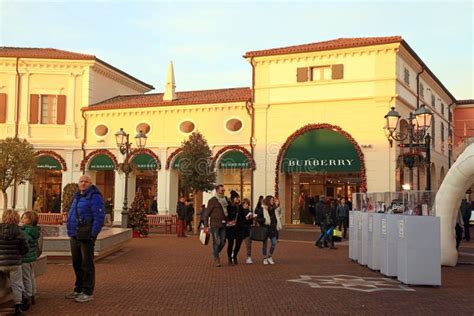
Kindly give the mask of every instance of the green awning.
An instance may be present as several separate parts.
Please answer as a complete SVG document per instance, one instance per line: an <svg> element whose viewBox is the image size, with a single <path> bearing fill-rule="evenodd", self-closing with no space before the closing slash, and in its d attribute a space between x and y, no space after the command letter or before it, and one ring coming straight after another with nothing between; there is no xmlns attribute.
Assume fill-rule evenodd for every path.
<svg viewBox="0 0 474 316"><path fill-rule="evenodd" d="M89 170L113 170L115 169L115 165L112 159L108 156L104 154L100 154L93 157L89 165Z"/></svg>
<svg viewBox="0 0 474 316"><path fill-rule="evenodd" d="M55 158L47 155L45 155L38 157L36 169L58 170L62 170L62 167L59 161Z"/></svg>
<svg viewBox="0 0 474 316"><path fill-rule="evenodd" d="M220 169L246 169L250 168L250 163L248 159L242 152L234 150L224 153L223 155L219 162L218 167Z"/></svg>
<svg viewBox="0 0 474 316"><path fill-rule="evenodd" d="M298 173L310 173L326 171L329 172L359 172L361 167L361 163L355 147L347 138L335 131L328 129L317 129L305 133L294 140L288 147L282 161L281 169L283 172Z"/></svg>
<svg viewBox="0 0 474 316"><path fill-rule="evenodd" d="M179 167L181 156L179 153L175 158L172 165L172 169L179 169Z"/></svg>
<svg viewBox="0 0 474 316"><path fill-rule="evenodd" d="M141 153L139 154L138 154L134 157L132 162L133 162L138 170L154 170L158 169L158 164L155 158L154 158L150 155L146 153Z"/></svg>

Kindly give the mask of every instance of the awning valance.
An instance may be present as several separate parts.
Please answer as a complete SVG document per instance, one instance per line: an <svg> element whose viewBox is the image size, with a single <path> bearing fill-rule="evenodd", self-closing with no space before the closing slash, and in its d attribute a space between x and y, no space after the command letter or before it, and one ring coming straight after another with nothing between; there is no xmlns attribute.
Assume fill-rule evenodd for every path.
<svg viewBox="0 0 474 316"><path fill-rule="evenodd" d="M55 158L47 155L44 155L37 158L37 163L36 168L38 169L57 170L62 170L62 167L59 161Z"/></svg>
<svg viewBox="0 0 474 316"><path fill-rule="evenodd" d="M154 158L150 155L146 153L140 153L135 156L132 161L135 165L138 170L154 170L158 169L158 164L155 158Z"/></svg>
<svg viewBox="0 0 474 316"><path fill-rule="evenodd" d="M221 169L249 169L250 167L250 163L248 159L242 152L236 150L232 150L224 153L219 161L218 168Z"/></svg>
<svg viewBox="0 0 474 316"><path fill-rule="evenodd" d="M89 165L89 170L113 170L115 169L115 165L112 159L108 156L104 154L100 154L93 157Z"/></svg>

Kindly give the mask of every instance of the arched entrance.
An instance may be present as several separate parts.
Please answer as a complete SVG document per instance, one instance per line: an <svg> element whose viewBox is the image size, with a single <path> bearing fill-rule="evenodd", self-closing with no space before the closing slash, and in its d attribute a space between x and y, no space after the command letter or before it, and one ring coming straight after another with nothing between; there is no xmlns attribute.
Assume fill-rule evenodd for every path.
<svg viewBox="0 0 474 316"><path fill-rule="evenodd" d="M104 199L108 199L110 197L113 201L115 194L115 170L117 169L118 163L116 157L109 151L104 149L100 149L92 152L87 155L84 159L81 164L81 170L87 170L88 175L90 176L94 184L98 187L101 192Z"/></svg>
<svg viewBox="0 0 474 316"><path fill-rule="evenodd" d="M33 195L32 200L33 210L40 212L50 212L61 213L62 172L67 170L65 161L60 155L52 151L41 151L36 153L37 159L35 178L33 182Z"/></svg>
<svg viewBox="0 0 474 316"><path fill-rule="evenodd" d="M363 153L353 138L339 127L328 124L312 124L304 127L292 134L283 145L278 155L276 169L276 186L275 195L279 195L280 176L284 177L282 182L285 186L285 220L287 224L313 224L313 206L322 196L335 200L342 197L352 198L352 192L366 192L366 180Z"/></svg>

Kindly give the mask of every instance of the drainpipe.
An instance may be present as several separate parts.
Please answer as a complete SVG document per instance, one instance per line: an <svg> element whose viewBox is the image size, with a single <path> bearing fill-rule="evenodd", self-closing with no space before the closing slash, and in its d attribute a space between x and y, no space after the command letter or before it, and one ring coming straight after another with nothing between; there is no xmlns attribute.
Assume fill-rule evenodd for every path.
<svg viewBox="0 0 474 316"><path fill-rule="evenodd" d="M420 75L424 72L424 67L422 66L421 72L417 73L416 79L417 85L417 100L416 109L420 108L419 107L419 99L420 101L419 92L420 94L419 79Z"/></svg>
<svg viewBox="0 0 474 316"><path fill-rule="evenodd" d="M449 123L448 128L449 128L448 133L449 142L448 143L448 170L451 166L452 162L452 150L454 143L453 145L452 134L452 122L453 118L451 114L451 107L455 104L454 100L452 103L448 105L448 119Z"/></svg>
<svg viewBox="0 0 474 316"><path fill-rule="evenodd" d="M81 113L82 117L84 120L84 126L83 139L81 143L81 149L83 154L83 158L82 160L83 162L86 156L85 144L87 140L87 133L86 135L87 127L87 119L85 116L85 111L82 109L81 108ZM83 176L85 173L85 165L83 170L82 171Z"/></svg>
<svg viewBox="0 0 474 316"><path fill-rule="evenodd" d="M19 129L19 110L20 106L21 84L21 79L19 71L19 62L20 58L18 56L16 59L16 75L17 81L16 102L16 106L15 113L16 111L15 120L15 136L13 137L17 138L18 137ZM12 197L12 209L16 209L17 189L17 184L16 179L13 184Z"/></svg>

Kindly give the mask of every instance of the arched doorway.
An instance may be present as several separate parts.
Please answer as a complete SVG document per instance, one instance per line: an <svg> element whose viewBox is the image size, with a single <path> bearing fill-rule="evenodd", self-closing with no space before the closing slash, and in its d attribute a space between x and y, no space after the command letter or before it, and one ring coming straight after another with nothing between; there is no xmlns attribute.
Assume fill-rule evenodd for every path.
<svg viewBox="0 0 474 316"><path fill-rule="evenodd" d="M312 206L322 197L336 200L342 197L347 197L350 201L354 192L366 192L366 180L363 153L353 138L339 127L327 124L316 124L306 126L290 136L281 148L277 159L276 174L276 195L279 195L279 180L280 176L284 177L286 214L285 221L289 224L313 224Z"/></svg>
<svg viewBox="0 0 474 316"><path fill-rule="evenodd" d="M148 149L142 149L134 152L129 158L134 166L132 176L135 177L135 192L140 191L143 195L145 203L145 208L148 212L151 203L154 198L156 198L158 181L158 171L161 167L160 161L157 155Z"/></svg>
<svg viewBox="0 0 474 316"><path fill-rule="evenodd" d="M84 159L81 164L81 170L87 170L88 175L90 176L94 184L98 187L101 192L104 199L112 198L114 201L115 191L115 171L118 165L116 157L109 151L104 149L100 149L92 152L87 155ZM85 166L87 163L87 169Z"/></svg>
<svg viewBox="0 0 474 316"><path fill-rule="evenodd" d="M61 209L62 172L66 170L66 165L64 159L58 154L53 151L36 152L37 160L35 178L33 182L33 193L32 200L33 210L40 212L51 212L60 213Z"/></svg>

